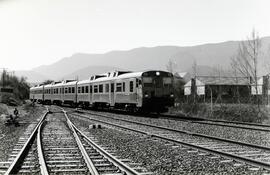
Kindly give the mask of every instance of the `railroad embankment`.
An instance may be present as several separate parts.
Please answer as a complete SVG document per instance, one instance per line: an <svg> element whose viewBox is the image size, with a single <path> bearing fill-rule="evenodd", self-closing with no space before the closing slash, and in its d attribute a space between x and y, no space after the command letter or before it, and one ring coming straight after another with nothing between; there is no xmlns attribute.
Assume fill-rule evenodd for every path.
<svg viewBox="0 0 270 175"><path fill-rule="evenodd" d="M19 116L17 120L19 122L19 126L15 126L14 124L8 125L5 124L8 119L9 119L9 115L13 115L14 106L9 106L5 104L1 103L0 104L0 143L1 141L0 148L0 161L5 161L7 158L9 152L11 152L11 151L18 139L27 127L31 122L36 122L36 119L41 116L45 112L45 108L41 106L35 107L35 108L31 106L31 103L27 103L16 107L17 108L19 112Z"/></svg>
<svg viewBox="0 0 270 175"><path fill-rule="evenodd" d="M259 105L245 104L214 104L211 106L212 105L208 103L200 104L192 104L182 103L177 106L170 109L170 113L179 114L184 114L188 116L201 118L214 119L226 120L230 121L249 122L262 123L266 124L270 124L270 107L268 106L263 105L257 106Z"/></svg>

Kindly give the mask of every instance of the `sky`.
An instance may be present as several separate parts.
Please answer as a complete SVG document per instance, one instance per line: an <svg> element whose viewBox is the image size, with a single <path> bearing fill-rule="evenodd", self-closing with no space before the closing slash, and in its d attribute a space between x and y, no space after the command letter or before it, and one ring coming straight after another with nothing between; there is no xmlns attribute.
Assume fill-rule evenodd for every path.
<svg viewBox="0 0 270 175"><path fill-rule="evenodd" d="M150 47L166 45L186 46L190 46L208 43L216 43L231 40L240 40L245 39L251 32L254 27L261 37L266 36L270 36L270 0L0 0L0 68L7 68L10 70L28 70L41 65L51 64L63 58L79 52L88 53L103 53L114 50L127 50L138 47Z"/></svg>

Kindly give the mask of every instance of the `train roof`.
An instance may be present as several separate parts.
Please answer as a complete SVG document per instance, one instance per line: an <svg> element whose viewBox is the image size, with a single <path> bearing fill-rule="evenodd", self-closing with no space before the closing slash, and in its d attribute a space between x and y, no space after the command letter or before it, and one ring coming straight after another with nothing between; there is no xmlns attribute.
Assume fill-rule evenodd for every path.
<svg viewBox="0 0 270 175"><path fill-rule="evenodd" d="M53 87L57 87L65 85L64 84L64 82L54 82L56 83L51 86Z"/></svg>
<svg viewBox="0 0 270 175"><path fill-rule="evenodd" d="M141 77L144 72L130 72L132 73L128 73L120 75L117 77L116 78L116 79L125 78L130 78Z"/></svg>
<svg viewBox="0 0 270 175"><path fill-rule="evenodd" d="M103 78L99 78L95 80L89 81L92 83L100 82L107 81L115 79L115 77L101 77Z"/></svg>
<svg viewBox="0 0 270 175"><path fill-rule="evenodd" d="M44 85L44 88L48 88L54 86L51 84L48 84Z"/></svg>
<svg viewBox="0 0 270 175"><path fill-rule="evenodd" d="M83 84L87 84L91 82L91 80L89 79L85 80L78 81L77 85L78 84L79 85Z"/></svg>
<svg viewBox="0 0 270 175"><path fill-rule="evenodd" d="M75 84L79 81L74 80L76 81L72 81L65 83L63 83L64 86L69 85L77 85Z"/></svg>

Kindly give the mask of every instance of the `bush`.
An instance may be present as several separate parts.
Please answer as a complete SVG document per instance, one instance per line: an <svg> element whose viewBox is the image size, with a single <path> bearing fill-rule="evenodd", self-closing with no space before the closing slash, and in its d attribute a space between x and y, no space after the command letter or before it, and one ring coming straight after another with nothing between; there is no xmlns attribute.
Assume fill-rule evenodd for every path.
<svg viewBox="0 0 270 175"><path fill-rule="evenodd" d="M29 93L30 87L28 83L27 82L25 77L20 77L20 78L16 76L7 74L7 73L8 72L4 71L1 77L0 84L2 85L4 80L4 82L5 86L14 88L13 89L13 97L11 97L15 99L15 101L19 101L24 100L29 98ZM5 97L2 99L7 100L9 99ZM13 99L12 101L14 101Z"/></svg>
<svg viewBox="0 0 270 175"><path fill-rule="evenodd" d="M185 115L202 118L207 118L221 120L235 121L246 122L251 122L262 123L269 118L268 117L269 112L266 107L262 106L261 105L259 109L257 105L247 104L213 104L213 111L211 111L211 104L207 103L198 103L190 104L184 103L179 105L177 110L175 109L173 110L178 111L187 114Z"/></svg>

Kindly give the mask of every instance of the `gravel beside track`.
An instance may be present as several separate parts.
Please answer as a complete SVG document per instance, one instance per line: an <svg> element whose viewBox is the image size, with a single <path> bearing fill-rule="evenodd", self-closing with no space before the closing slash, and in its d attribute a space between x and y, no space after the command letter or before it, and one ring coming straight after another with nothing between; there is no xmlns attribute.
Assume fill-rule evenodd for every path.
<svg viewBox="0 0 270 175"><path fill-rule="evenodd" d="M29 104L25 104L25 105L18 107L19 113L19 117L18 122L19 120L20 126L18 127L13 126L15 125L6 126L5 124L5 120L7 119L1 118L0 123L0 161L7 161L8 157L8 156L12 151L14 147L15 143L17 143L20 137L31 123L37 123L39 118L43 116L41 115L44 114L46 110L46 108L42 106L31 107ZM13 107L8 107L11 112L15 108ZM4 113L7 114L9 113Z"/></svg>
<svg viewBox="0 0 270 175"><path fill-rule="evenodd" d="M101 112L92 111L89 113L95 113L108 116L111 117L119 118L151 124L159 126L169 127L174 129L183 130L191 132L209 135L219 137L250 143L270 147L270 132L260 131L251 130L238 128L228 127L224 126L210 125L203 123L204 124L196 123L191 122L193 121L188 121L168 119L151 118L147 117L140 117L128 115L114 114L113 113ZM86 113L87 115L87 110Z"/></svg>
<svg viewBox="0 0 270 175"><path fill-rule="evenodd" d="M121 157L133 160L135 162L141 162L144 167L156 174L230 174L263 174L265 171L259 168L243 164L230 159L211 154L184 146L167 142L144 135L132 132L111 128L104 127L103 129L91 129L92 136L96 138L100 143L109 146L117 151L117 154L121 155ZM74 116L72 119L76 124L86 130L94 122Z"/></svg>

